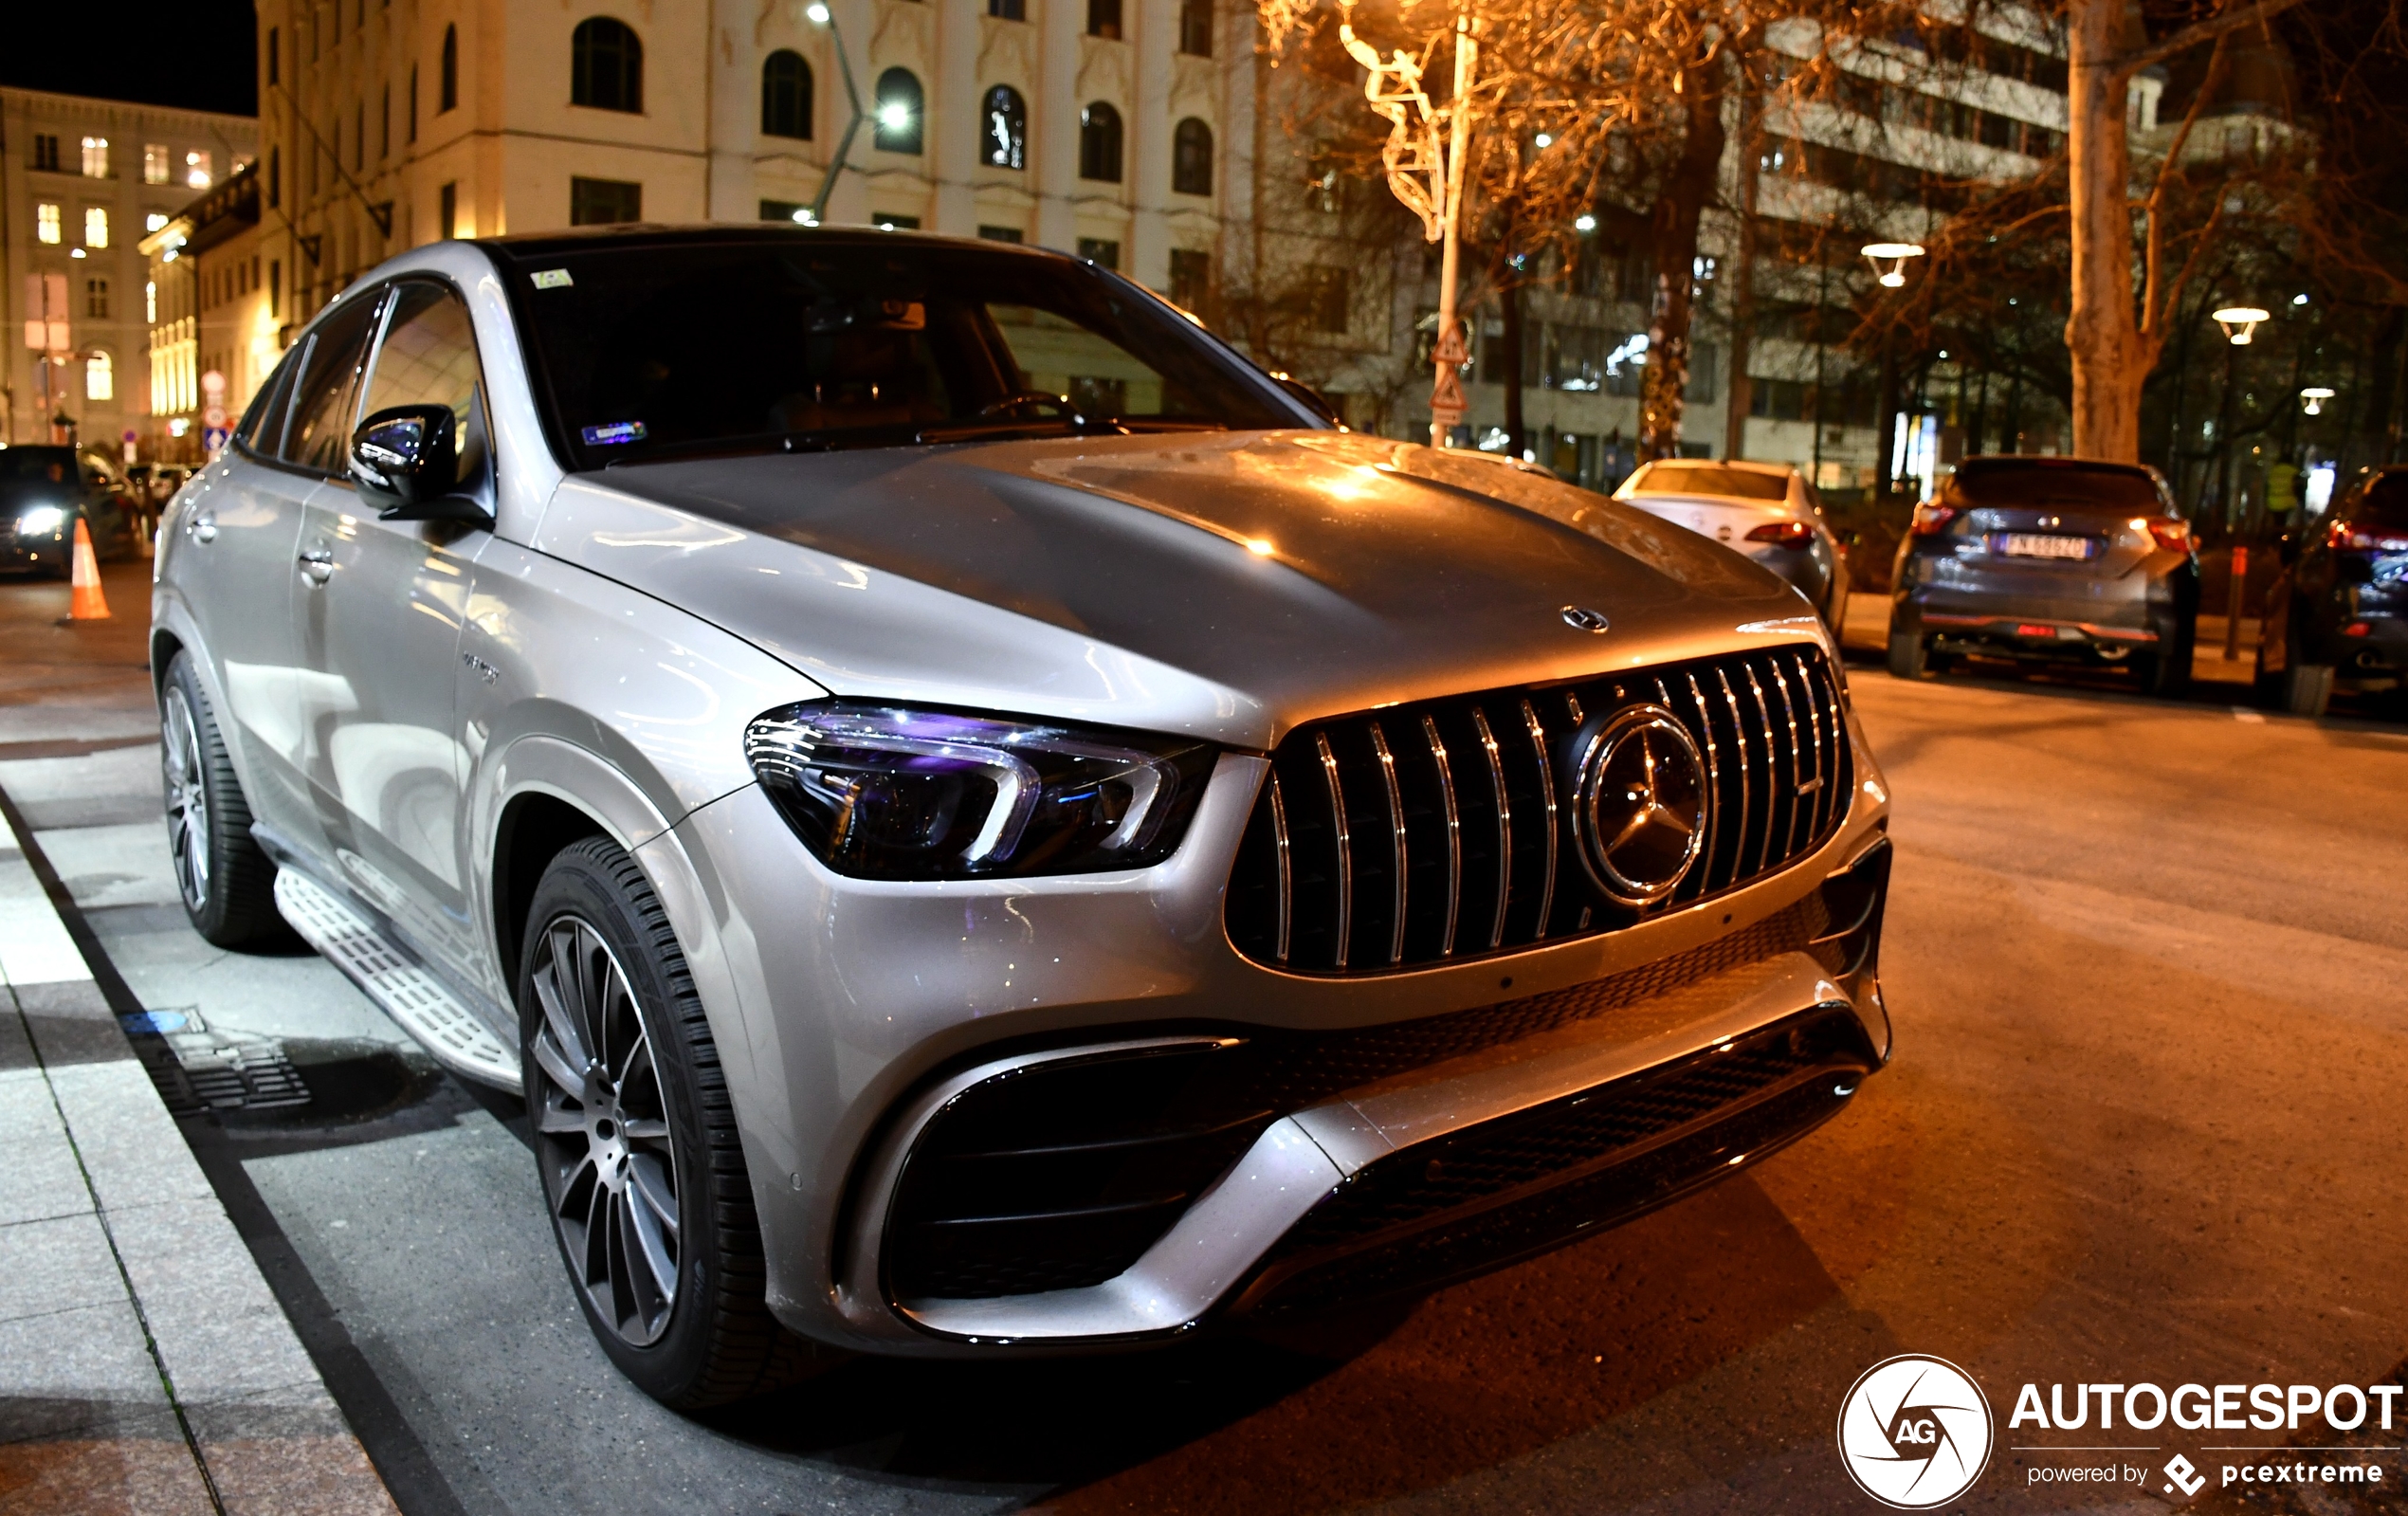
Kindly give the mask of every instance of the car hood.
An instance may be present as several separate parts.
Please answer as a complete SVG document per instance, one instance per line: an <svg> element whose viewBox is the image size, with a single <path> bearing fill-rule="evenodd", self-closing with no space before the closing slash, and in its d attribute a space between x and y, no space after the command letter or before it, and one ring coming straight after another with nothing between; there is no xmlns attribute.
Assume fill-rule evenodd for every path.
<svg viewBox="0 0 2408 1516"><path fill-rule="evenodd" d="M1298 721L1432 695L1576 677L1820 631L1794 592L1776 576L1688 532L1588 490L1414 445L1334 432L1212 433L1072 438L622 466L565 482L538 527L536 547L654 595L754 642L839 695L970 705L1184 733L1266 748ZM1573 629L1561 612L1574 605L1602 612L1612 625L1601 635Z"/></svg>

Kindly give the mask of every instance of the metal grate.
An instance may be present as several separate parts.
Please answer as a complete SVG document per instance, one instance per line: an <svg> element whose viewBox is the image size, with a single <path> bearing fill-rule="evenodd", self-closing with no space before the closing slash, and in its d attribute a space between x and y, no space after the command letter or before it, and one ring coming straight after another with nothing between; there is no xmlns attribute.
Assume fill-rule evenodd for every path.
<svg viewBox="0 0 2408 1516"><path fill-rule="evenodd" d="M1581 730L1629 706L1652 703L1672 713L1698 745L1711 797L1704 853L1662 909L1692 903L1774 873L1826 842L1843 818L1854 776L1839 694L1821 648L1798 645L1539 688L1492 691L1349 716L1299 728L1281 742L1239 850L1226 902L1230 940L1250 959L1304 974L1375 974L1621 928L1646 914L1598 893L1574 851L1570 763Z"/></svg>

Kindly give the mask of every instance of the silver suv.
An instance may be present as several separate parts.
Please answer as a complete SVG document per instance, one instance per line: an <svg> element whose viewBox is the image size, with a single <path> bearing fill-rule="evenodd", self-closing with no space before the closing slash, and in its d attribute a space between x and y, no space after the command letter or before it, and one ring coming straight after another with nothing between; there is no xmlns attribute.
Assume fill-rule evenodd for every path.
<svg viewBox="0 0 2408 1516"><path fill-rule="evenodd" d="M171 841L194 924L224 945L298 930L461 1077L524 1091L560 1254L595 1335L621 1368L663 1401L691 1407L758 1391L835 1349L959 1357L1127 1343L1436 1284L1584 1235L1758 1160L1840 1109L1890 1046L1875 969L1888 870L1887 799L1825 630L1780 579L1687 532L1556 482L1334 429L1147 291L1086 264L1039 251L890 234L715 227L437 243L389 262L324 309L164 524L154 612Z"/></svg>
<svg viewBox="0 0 2408 1516"><path fill-rule="evenodd" d="M2152 695L2176 694L2189 680L2199 595L2196 542L2162 477L2144 466L2070 458L2009 455L1970 457L1954 466L1933 500L1917 505L1896 559L1888 636L1888 671L1911 680L1970 656L2085 669L2124 668Z"/></svg>

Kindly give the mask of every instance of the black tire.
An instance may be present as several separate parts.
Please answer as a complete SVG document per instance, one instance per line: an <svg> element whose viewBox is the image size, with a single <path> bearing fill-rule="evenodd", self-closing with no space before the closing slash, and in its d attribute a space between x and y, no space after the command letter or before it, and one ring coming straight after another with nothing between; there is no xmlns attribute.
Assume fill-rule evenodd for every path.
<svg viewBox="0 0 2408 1516"><path fill-rule="evenodd" d="M1888 639L1888 667L1892 678L1913 681L1923 678L1930 665L1929 646L1921 635L1893 633Z"/></svg>
<svg viewBox="0 0 2408 1516"><path fill-rule="evenodd" d="M2154 650L2137 655L2135 672L2143 690L2152 697L2171 699L2181 696L2190 685L2196 630L2195 621L2185 615L2164 619L2158 629L2161 638Z"/></svg>
<svg viewBox="0 0 2408 1516"><path fill-rule="evenodd" d="M2281 706L2290 714L2320 719L2326 714L2332 689L2335 671L2333 666L2303 663L2295 660L2289 664L2282 677Z"/></svg>
<svg viewBox="0 0 2408 1516"><path fill-rule="evenodd" d="M541 1184L572 1288L602 1349L632 1382L673 1410L692 1410L737 1400L794 1382L836 1356L785 1331L766 1308L764 1251L727 1085L700 998L662 904L631 857L598 836L571 845L555 857L538 883L527 919L518 979L522 1067ZM659 1222L675 1211L674 1238Z"/></svg>
<svg viewBox="0 0 2408 1516"><path fill-rule="evenodd" d="M231 950L283 940L289 934L273 901L276 868L250 835L252 816L211 707L188 652L178 651L171 661L160 692L163 788L172 857L183 904L194 929L210 943Z"/></svg>

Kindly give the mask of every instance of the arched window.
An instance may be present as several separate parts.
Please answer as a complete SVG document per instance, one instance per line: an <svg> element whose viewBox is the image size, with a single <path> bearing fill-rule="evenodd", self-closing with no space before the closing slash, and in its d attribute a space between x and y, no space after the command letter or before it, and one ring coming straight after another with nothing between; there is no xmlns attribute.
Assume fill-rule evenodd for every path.
<svg viewBox="0 0 2408 1516"><path fill-rule="evenodd" d="M1213 15L1212 0L1181 0L1179 14L1178 49L1181 53L1207 58L1213 55Z"/></svg>
<svg viewBox="0 0 2408 1516"><path fill-rule="evenodd" d="M876 83L874 146L880 150L914 155L922 153L923 96L920 81L906 69L896 67L884 71Z"/></svg>
<svg viewBox="0 0 2408 1516"><path fill-rule="evenodd" d="M1177 122L1174 136L1173 188L1177 192L1198 195L1211 195L1213 189L1213 137L1210 127L1197 118L1187 118Z"/></svg>
<svg viewBox="0 0 2408 1516"><path fill-rule="evenodd" d="M1007 85L995 85L984 94L980 115L980 161L986 165L1019 170L1025 167L1027 119L1025 102L1017 91Z"/></svg>
<svg viewBox="0 0 2408 1516"><path fill-rule="evenodd" d="M642 113L642 46L632 29L611 17L593 17L577 25L573 34L573 67L572 104L636 114Z"/></svg>
<svg viewBox="0 0 2408 1516"><path fill-rule="evenodd" d="M93 401L107 401L113 399L114 393L113 359L107 352L95 352L90 354L85 362L85 378L86 399Z"/></svg>
<svg viewBox="0 0 2408 1516"><path fill-rule="evenodd" d="M1079 175L1085 179L1115 183L1122 179L1122 122L1115 107L1099 100L1085 107L1081 114L1079 148Z"/></svg>
<svg viewBox="0 0 2408 1516"><path fill-rule="evenodd" d="M456 27L447 26L441 49L438 115L456 108L458 99L458 45Z"/></svg>
<svg viewBox="0 0 2408 1516"><path fill-rule="evenodd" d="M796 52L783 49L771 53L763 64L760 129L763 136L810 140L812 135L813 82L809 64Z"/></svg>

